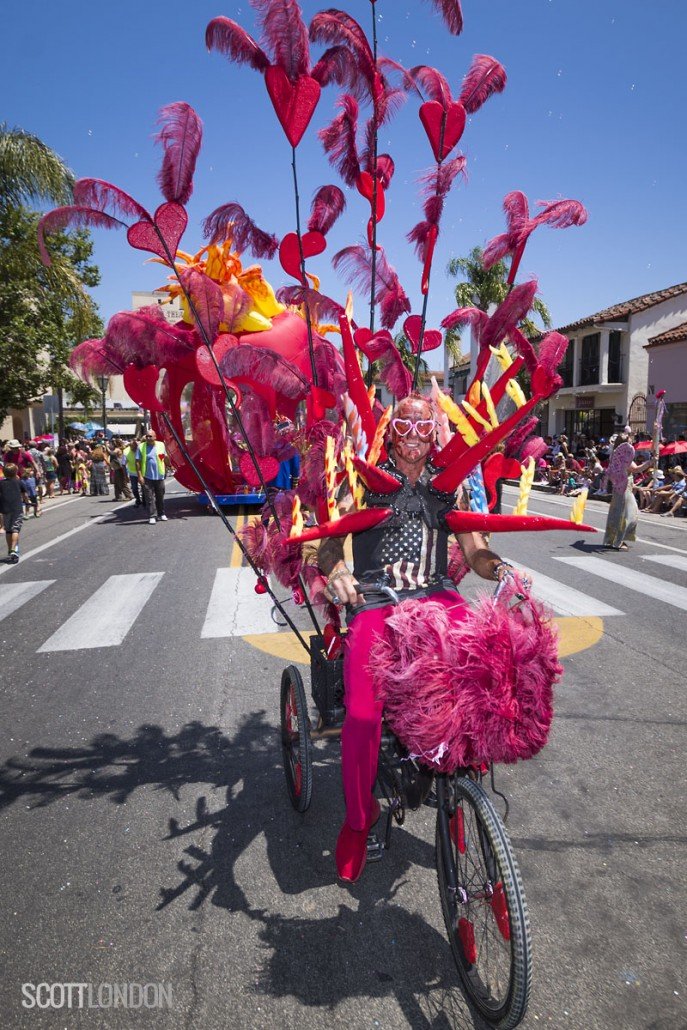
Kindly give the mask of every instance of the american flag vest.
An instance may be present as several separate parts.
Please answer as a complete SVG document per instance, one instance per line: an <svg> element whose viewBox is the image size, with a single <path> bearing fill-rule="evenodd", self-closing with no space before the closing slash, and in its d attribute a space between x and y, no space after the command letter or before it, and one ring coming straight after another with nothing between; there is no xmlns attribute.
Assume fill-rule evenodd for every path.
<svg viewBox="0 0 687 1030"><path fill-rule="evenodd" d="M397 591L418 590L440 583L447 575L449 531L445 528L444 516L456 506L456 494L440 493L431 487L429 480L437 471L429 460L414 487L390 458L379 466L401 483L401 488L393 495L365 491L365 502L368 507L391 507L394 515L383 525L355 534L353 538L354 575L358 582L367 583L382 580Z"/></svg>

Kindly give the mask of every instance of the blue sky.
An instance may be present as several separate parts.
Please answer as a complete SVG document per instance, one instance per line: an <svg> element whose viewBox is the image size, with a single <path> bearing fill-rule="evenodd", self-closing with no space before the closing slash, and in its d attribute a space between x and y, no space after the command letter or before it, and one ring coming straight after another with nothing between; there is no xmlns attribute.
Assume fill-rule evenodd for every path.
<svg viewBox="0 0 687 1030"><path fill-rule="evenodd" d="M379 51L408 66L426 62L444 71L456 96L474 53L492 54L506 66L509 85L472 117L459 147L468 159L468 181L451 191L444 215L432 281L430 324L436 325L455 305L445 263L504 230L502 199L510 189L522 189L531 200L576 197L588 207L590 221L581 228L537 230L528 245L518 279L536 275L555 324L561 325L621 300L687 280L684 240L687 82L684 72L685 6L664 0L649 5L632 0L463 0L465 28L460 38L449 36L431 4L418 0L377 0ZM116 4L63 0L55 5L28 0L3 10L4 48L0 85L4 102L0 118L41 136L80 176L108 178L152 210L161 200L155 180L161 153L152 141L157 110L170 101L187 100L204 121L204 142L197 168L184 249L201 248L200 220L220 203L236 200L264 227L280 236L295 229L289 146L272 111L260 75L204 48L204 28L212 16L225 13L255 33L254 13L248 2L121 0ZM397 166L379 236L418 313L420 267L404 234L421 218L417 179L433 160L412 99L381 136L381 149L390 150ZM144 255L130 249L121 233L95 232L95 255L104 279L95 294L104 318L128 307L133 289L151 289L163 282L159 266L146 265ZM315 130L331 121L337 92L331 87L325 92L298 154L303 206L320 184L339 181L323 155ZM323 278L322 289L343 301L347 287L332 272L328 259L338 248L361 240L366 218L365 203L350 192L347 213L330 235L328 251L308 265ZM340 4L369 31L372 7L368 0L348 0ZM287 280L277 263L265 264L275 288ZM306 21L326 4L303 1ZM355 310L359 321L367 321L361 301Z"/></svg>

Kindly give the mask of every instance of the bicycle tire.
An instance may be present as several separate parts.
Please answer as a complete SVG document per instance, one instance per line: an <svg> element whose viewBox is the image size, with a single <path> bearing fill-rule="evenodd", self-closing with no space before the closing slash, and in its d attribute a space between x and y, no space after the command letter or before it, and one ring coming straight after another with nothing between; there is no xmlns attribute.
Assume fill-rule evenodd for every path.
<svg viewBox="0 0 687 1030"><path fill-rule="evenodd" d="M528 912L519 869L505 828L500 817L481 786L463 776L455 776L453 782L453 812L440 805L437 817L436 846L436 862L441 906L453 956L464 988L471 1002L488 1023L499 1030L510 1030L520 1024L527 1010L532 976L531 938ZM489 941L493 940L492 957L507 966L507 986L497 993L491 984ZM445 843L449 839L451 854L448 859L455 864L457 889L454 894L449 889ZM447 835L442 834L442 819L446 820Z"/></svg>
<svg viewBox="0 0 687 1030"><path fill-rule="evenodd" d="M280 694L281 734L282 753L288 794L292 805L299 812L303 813L309 808L312 796L313 775L312 766L312 743L310 737L310 723L308 714L306 696L301 675L296 666L288 666L282 674Z"/></svg>

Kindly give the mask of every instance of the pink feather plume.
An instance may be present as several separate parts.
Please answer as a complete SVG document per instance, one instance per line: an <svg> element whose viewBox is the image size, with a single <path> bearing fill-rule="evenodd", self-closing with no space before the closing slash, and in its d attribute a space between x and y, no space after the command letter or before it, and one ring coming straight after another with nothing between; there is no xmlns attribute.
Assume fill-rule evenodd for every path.
<svg viewBox="0 0 687 1030"><path fill-rule="evenodd" d="M578 226L586 223L588 214L584 206L576 200L567 199L554 201L537 201L537 205L542 206L543 210L534 216L532 220L535 226L545 224L555 228L566 228L574 225Z"/></svg>
<svg viewBox="0 0 687 1030"><path fill-rule="evenodd" d="M309 391L309 382L302 372L288 360L269 348L253 346L242 342L239 346L232 348L225 354L220 363L221 371L229 378L270 387L277 393L297 401L303 400Z"/></svg>
<svg viewBox="0 0 687 1030"><path fill-rule="evenodd" d="M477 54L473 59L472 65L464 78L459 99L468 113L475 113L491 96L504 90L507 79L505 69L497 60L487 55Z"/></svg>
<svg viewBox="0 0 687 1030"><path fill-rule="evenodd" d="M52 263L45 241L45 236L67 228L83 227L96 228L127 228L126 223L106 213L86 207L71 205L56 208L44 215L40 220L37 227L38 242L42 263L49 268Z"/></svg>
<svg viewBox="0 0 687 1030"><path fill-rule="evenodd" d="M234 249L239 253L249 250L256 258L273 258L279 247L279 241L275 235L260 229L248 215L240 204L233 202L217 207L203 222L203 231L205 238L209 239L211 244L218 244L231 237Z"/></svg>
<svg viewBox="0 0 687 1030"><path fill-rule="evenodd" d="M452 34L457 35L461 33L463 26L463 18L460 0L431 0L431 2L443 19L447 28Z"/></svg>
<svg viewBox="0 0 687 1030"><path fill-rule="evenodd" d="M350 94L343 94L337 104L341 109L341 113L335 117L330 125L319 131L318 135L331 164L339 173L348 186L354 185L361 172L356 140L358 112L358 101Z"/></svg>
<svg viewBox="0 0 687 1030"><path fill-rule="evenodd" d="M374 57L365 33L357 22L345 12L332 9L315 14L310 24L309 33L311 42L347 46L354 54L359 79L363 77L370 90L373 85L376 71Z"/></svg>
<svg viewBox="0 0 687 1030"><path fill-rule="evenodd" d="M223 321L224 299L221 287L203 273L192 267L181 269L179 276L182 285L185 291L190 297L193 305L192 314L202 335L206 342L212 344L219 330L219 323Z"/></svg>
<svg viewBox="0 0 687 1030"><path fill-rule="evenodd" d="M208 50L218 51L237 63L242 64L247 64L255 70L263 73L269 66L270 62L268 57L255 40L239 25L231 19L224 17L215 17L207 26L205 39Z"/></svg>
<svg viewBox="0 0 687 1030"><path fill-rule="evenodd" d="M77 345L70 353L69 362L71 368L78 376L92 385L92 377L105 375L110 376L123 373L123 366L110 351L104 339L88 339Z"/></svg>
<svg viewBox="0 0 687 1030"><path fill-rule="evenodd" d="M184 102L176 102L163 107L159 114L158 123L162 127L154 139L161 144L164 150L163 163L157 179L164 197L169 202L176 202L185 206L193 191L193 175L202 140L202 122L191 106Z"/></svg>
<svg viewBox="0 0 687 1030"><path fill-rule="evenodd" d="M307 303L311 320L317 323L322 323L328 320L337 320L344 312L343 306L333 299L310 288L303 287L300 283L296 285L281 287L276 292L277 298L282 304L300 306Z"/></svg>
<svg viewBox="0 0 687 1030"><path fill-rule="evenodd" d="M122 219L152 221L151 215L131 196L116 186L101 179L83 178L76 182L73 192L74 204L78 206L88 207Z"/></svg>
<svg viewBox="0 0 687 1030"><path fill-rule="evenodd" d="M442 73L432 66L418 65L408 70L408 79L417 90L433 101L439 102L443 107L447 107L452 101L451 89L447 80Z"/></svg>
<svg viewBox="0 0 687 1030"><path fill-rule="evenodd" d="M268 45L273 55L273 63L281 67L291 82L295 82L298 77L310 73L310 61L308 31L303 21L301 9L296 0L251 0L251 5L256 9L262 28L262 42Z"/></svg>
<svg viewBox="0 0 687 1030"><path fill-rule="evenodd" d="M308 231L319 231L322 235L326 235L343 212L346 205L345 197L341 189L334 185L326 185L319 188L315 194L313 199L308 227Z"/></svg>
<svg viewBox="0 0 687 1030"><path fill-rule="evenodd" d="M380 247L377 254L375 296L375 303L380 306L380 321L384 328L391 329L402 314L410 311L410 302L399 280L396 272L387 262L384 252ZM342 273L348 282L364 292L370 291L372 279L371 256L360 244L340 250L332 260L333 267Z"/></svg>

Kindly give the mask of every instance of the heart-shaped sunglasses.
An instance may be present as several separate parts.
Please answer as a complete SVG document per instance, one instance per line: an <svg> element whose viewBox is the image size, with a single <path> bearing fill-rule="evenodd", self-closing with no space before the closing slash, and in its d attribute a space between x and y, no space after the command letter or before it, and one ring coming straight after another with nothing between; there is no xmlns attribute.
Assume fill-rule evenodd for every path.
<svg viewBox="0 0 687 1030"><path fill-rule="evenodd" d="M400 418L393 418L391 421L391 426L400 437L408 436L414 428L419 439L427 439L431 437L436 428L436 422L434 419L420 420L415 420Z"/></svg>

